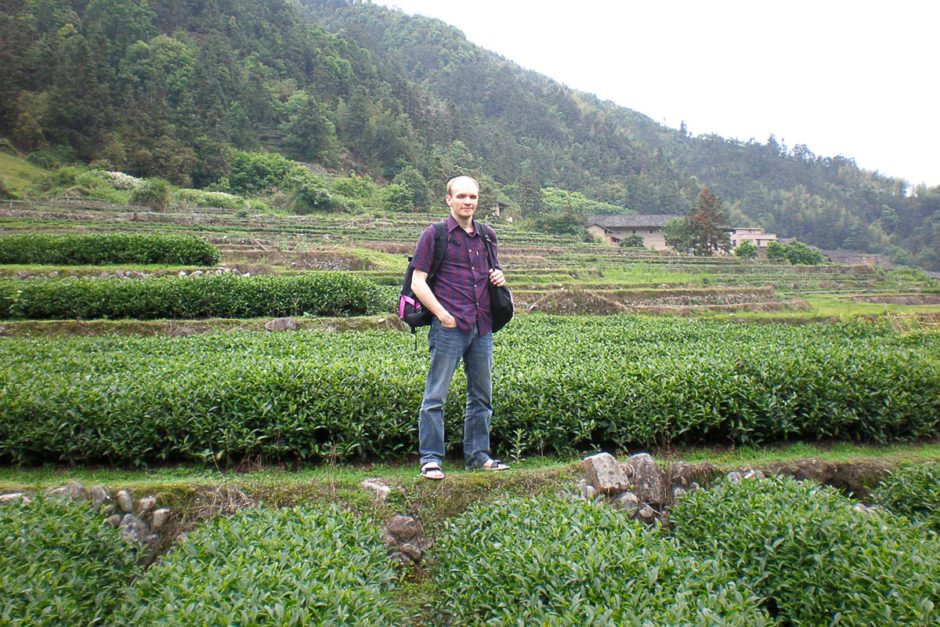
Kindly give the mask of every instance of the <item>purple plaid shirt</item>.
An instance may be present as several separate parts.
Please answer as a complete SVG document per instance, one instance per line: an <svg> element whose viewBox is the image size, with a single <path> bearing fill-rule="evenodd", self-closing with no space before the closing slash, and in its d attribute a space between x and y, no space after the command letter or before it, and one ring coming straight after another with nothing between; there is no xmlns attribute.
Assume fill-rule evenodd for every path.
<svg viewBox="0 0 940 627"><path fill-rule="evenodd" d="M434 294L443 307L455 318L459 329L468 335L476 325L480 336L492 331L492 318L490 302L488 264L485 245L477 230L471 236L461 228L450 214L447 219L448 237L448 247L432 285ZM435 234L433 225L425 229L418 242L413 261L415 269L429 273L434 255ZM488 229L494 259L498 269L497 243L494 231ZM485 228L474 221L475 229Z"/></svg>

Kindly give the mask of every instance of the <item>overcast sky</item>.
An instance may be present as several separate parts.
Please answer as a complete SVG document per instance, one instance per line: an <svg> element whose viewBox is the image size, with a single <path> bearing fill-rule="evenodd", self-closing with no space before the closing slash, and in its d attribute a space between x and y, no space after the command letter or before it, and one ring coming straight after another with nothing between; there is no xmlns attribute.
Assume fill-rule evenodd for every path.
<svg viewBox="0 0 940 627"><path fill-rule="evenodd" d="M375 0L408 13L436 17L462 30L470 41L573 88L596 94L676 129L683 120L693 135L716 133L724 137L765 142L771 133L789 147L805 143L816 155L853 157L859 166L917 184L940 185L940 81L940 3L932 0L855 1L835 0L649 0L645 2L607 0Z"/></svg>

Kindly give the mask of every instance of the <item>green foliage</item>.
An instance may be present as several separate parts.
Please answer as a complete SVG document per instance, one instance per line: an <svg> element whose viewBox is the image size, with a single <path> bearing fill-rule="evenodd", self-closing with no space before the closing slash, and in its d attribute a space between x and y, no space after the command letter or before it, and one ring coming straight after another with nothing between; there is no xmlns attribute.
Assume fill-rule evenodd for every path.
<svg viewBox="0 0 940 627"><path fill-rule="evenodd" d="M905 516L940 534L940 463L907 465L891 473L889 477L882 481L873 495L874 501L895 513Z"/></svg>
<svg viewBox="0 0 940 627"><path fill-rule="evenodd" d="M0 505L0 592L0 623L8 625L89 625L106 623L120 603L123 590L130 580L141 572L134 549L115 528L105 524L100 516L92 511L87 502L72 503L36 498L29 504L15 503Z"/></svg>
<svg viewBox="0 0 940 627"><path fill-rule="evenodd" d="M767 247L767 260L786 260L795 265L799 264L808 265L817 265L823 262L823 258L820 252L811 248L805 244L797 241L786 243L771 241Z"/></svg>
<svg viewBox="0 0 940 627"><path fill-rule="evenodd" d="M431 196L428 189L428 183L424 176L415 167L408 165L401 170L393 179L393 183L403 186L410 192L411 202L415 209L421 211L431 210Z"/></svg>
<svg viewBox="0 0 940 627"><path fill-rule="evenodd" d="M623 514L582 500L543 498L517 498L475 506L449 524L445 533L435 547L435 583L440 596L437 605L446 616L446 624L481 625L551 624L556 625L630 624L704 624L718 615L728 625L759 625L768 622L752 593L736 584L729 572L710 559L699 560L683 554L677 545L656 531L649 531Z"/></svg>
<svg viewBox="0 0 940 627"><path fill-rule="evenodd" d="M412 189L404 184L393 183L383 188L381 195L383 208L387 211L398 212L405 212L415 210L415 204Z"/></svg>
<svg viewBox="0 0 940 627"><path fill-rule="evenodd" d="M502 331L495 347L493 444L495 451L526 434L523 452L568 454L605 447L627 449L679 442L755 443L818 439L878 442L937 436L940 411L940 337L933 335L895 337L882 328L847 325L744 325L698 321L617 317L567 319L529 315ZM399 456L414 449L414 414L424 387L427 363L415 357L412 340L398 333L296 334L226 334L177 338L81 338L57 340L7 338L0 346L0 459L9 461L214 459L262 456L268 459L318 459L322 457ZM448 451L460 450L464 397L458 380L445 409ZM283 291L287 300L300 289L291 286ZM231 300L242 304L246 299L234 291ZM268 294L259 301L274 303Z"/></svg>
<svg viewBox="0 0 940 627"><path fill-rule="evenodd" d="M700 192L697 202L685 218L671 221L664 226L664 234L666 243L675 250L700 256L710 256L717 252L731 250L730 237L726 229L727 215L721 207L721 202L715 194L706 188Z"/></svg>
<svg viewBox="0 0 940 627"><path fill-rule="evenodd" d="M44 149L31 153L28 157L29 162L41 168L49 170L54 170L70 164L74 164L78 159L74 149L69 146L59 145L52 148Z"/></svg>
<svg viewBox="0 0 940 627"><path fill-rule="evenodd" d="M196 236L167 234L107 233L80 235L54 235L32 234L0 236L0 264L91 265L128 263L137 264L203 265L208 266L216 264L220 258L220 252L215 246Z"/></svg>
<svg viewBox="0 0 940 627"><path fill-rule="evenodd" d="M278 154L266 152L231 151L228 161L229 174L218 183L219 190L241 195L250 195L277 188L290 188L289 182L292 178L302 180L309 172L300 165Z"/></svg>
<svg viewBox="0 0 940 627"><path fill-rule="evenodd" d="M617 205L593 200L581 193L551 187L541 188L542 206L544 211L551 212L562 212L573 209L585 215L592 214L630 214L635 213L627 208Z"/></svg>
<svg viewBox="0 0 940 627"><path fill-rule="evenodd" d="M577 209L567 209L561 212L543 213L535 214L530 220L532 229L542 232L558 235L572 235L580 237L586 232L585 227L586 215Z"/></svg>
<svg viewBox="0 0 940 627"><path fill-rule="evenodd" d="M678 541L701 556L721 556L719 561L735 569L743 582L756 591L782 624L935 624L940 617L936 602L940 597L940 544L897 519L879 514L864 514L854 510L852 502L831 488L787 478L724 483L686 496L670 513Z"/></svg>
<svg viewBox="0 0 940 627"><path fill-rule="evenodd" d="M640 248L644 247L644 240L642 236L638 235L632 235L620 240L619 245L620 247L629 248Z"/></svg>
<svg viewBox="0 0 940 627"><path fill-rule="evenodd" d="M90 319L107 318L158 319L162 318L183 319L216 317L235 318L303 315L334 316L365 315L379 311L386 301L383 291L371 281L347 274L323 272L292 276L271 275L248 277L229 275L217 275L186 277L165 277L135 280L121 279L62 279L21 282L0 279L0 317L16 319Z"/></svg>
<svg viewBox="0 0 940 627"><path fill-rule="evenodd" d="M166 180L159 178L149 178L131 191L130 198L131 203L148 207L160 211L166 209L170 196L170 185Z"/></svg>
<svg viewBox="0 0 940 627"><path fill-rule="evenodd" d="M372 179L366 176L359 176L353 173L349 176L336 179L333 183L332 189L335 193L348 198L357 199L367 201L373 199L378 189Z"/></svg>
<svg viewBox="0 0 940 627"><path fill-rule="evenodd" d="M743 259L756 259L759 255L759 248L750 241L741 241L734 249L735 255Z"/></svg>
<svg viewBox="0 0 940 627"><path fill-rule="evenodd" d="M202 625L315 625L334 624L375 625L401 624L404 616L394 596L397 577L376 527L335 506L321 511L308 508L243 510L230 517L219 517L200 527L129 589L127 600L115 614L116 624L156 624L181 622Z"/></svg>
<svg viewBox="0 0 940 627"><path fill-rule="evenodd" d="M245 209L249 203L242 197L221 192L214 192L191 189L182 189L177 191L175 198L175 203L184 207L196 207L219 208L234 210Z"/></svg>
<svg viewBox="0 0 940 627"><path fill-rule="evenodd" d="M333 196L328 189L325 182L318 177L305 174L294 179L289 183L294 190L289 203L290 210L301 215L317 212L341 211L346 208L339 198Z"/></svg>

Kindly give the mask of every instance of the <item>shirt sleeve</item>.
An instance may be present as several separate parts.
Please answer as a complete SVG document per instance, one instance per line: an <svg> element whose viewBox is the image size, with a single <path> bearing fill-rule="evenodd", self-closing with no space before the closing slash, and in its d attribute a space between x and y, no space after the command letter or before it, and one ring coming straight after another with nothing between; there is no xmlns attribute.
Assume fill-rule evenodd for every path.
<svg viewBox="0 0 940 627"><path fill-rule="evenodd" d="M430 273L434 255L435 235L435 230L433 225L426 228L420 237L412 260L412 264L415 269L426 273Z"/></svg>

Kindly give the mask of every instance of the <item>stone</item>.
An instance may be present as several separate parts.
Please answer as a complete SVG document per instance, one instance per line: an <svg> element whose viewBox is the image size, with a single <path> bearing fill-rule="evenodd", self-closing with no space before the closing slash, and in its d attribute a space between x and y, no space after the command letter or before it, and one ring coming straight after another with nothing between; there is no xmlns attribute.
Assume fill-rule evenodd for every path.
<svg viewBox="0 0 940 627"><path fill-rule="evenodd" d="M746 480L760 480L765 478L764 473L760 470L756 469L748 470L742 474L742 478Z"/></svg>
<svg viewBox="0 0 940 627"><path fill-rule="evenodd" d="M118 514L114 514L109 516L105 519L105 523L110 525L116 528L120 526L122 520L122 516Z"/></svg>
<svg viewBox="0 0 940 627"><path fill-rule="evenodd" d="M588 484L587 480L582 478L578 484L579 492L581 493L582 497L588 500L592 500L595 498L596 494L594 487Z"/></svg>
<svg viewBox="0 0 940 627"><path fill-rule="evenodd" d="M873 509L867 506L862 503L856 503L853 509L857 512L863 514L867 515L871 515L875 513Z"/></svg>
<svg viewBox="0 0 940 627"><path fill-rule="evenodd" d="M127 490L121 490L116 493L115 498L121 510L126 513L132 513L134 510L134 503L133 498Z"/></svg>
<svg viewBox="0 0 940 627"><path fill-rule="evenodd" d="M688 493L688 489L681 487L677 486L673 488L672 494L672 498L673 502L677 502Z"/></svg>
<svg viewBox="0 0 940 627"><path fill-rule="evenodd" d="M139 545L145 545L150 543L152 538L150 531L145 522L133 514L127 513L121 520L119 527L124 538Z"/></svg>
<svg viewBox="0 0 940 627"><path fill-rule="evenodd" d="M771 473L780 475L789 476L799 480L812 480L821 483L828 483L836 473L837 467L834 463L821 460L814 458L807 458L779 464L772 465L768 469Z"/></svg>
<svg viewBox="0 0 940 627"><path fill-rule="evenodd" d="M266 322L264 326L267 331L272 332L294 331L298 329L297 321L291 317L282 317Z"/></svg>
<svg viewBox="0 0 940 627"><path fill-rule="evenodd" d="M664 474L649 454L641 453L630 457L624 465L625 474L632 480L633 490L642 502L657 505L663 505L665 498L665 485Z"/></svg>
<svg viewBox="0 0 940 627"><path fill-rule="evenodd" d="M629 492L625 492L611 500L611 506L624 511L628 513L632 513L640 509L642 505L639 500L636 494Z"/></svg>
<svg viewBox="0 0 940 627"><path fill-rule="evenodd" d="M385 528L385 532L384 536L387 543L399 545L411 541L422 533L421 526L414 517L397 514L390 519Z"/></svg>
<svg viewBox="0 0 940 627"><path fill-rule="evenodd" d="M87 500L90 498L88 490L80 483L76 481L70 481L66 486L49 490L45 493L47 498L56 499L81 500Z"/></svg>
<svg viewBox="0 0 940 627"><path fill-rule="evenodd" d="M99 513L106 516L109 516L117 512L117 507L115 503L111 502L104 505L101 509Z"/></svg>
<svg viewBox="0 0 940 627"><path fill-rule="evenodd" d="M651 524L656 520L657 514L655 510L648 505L643 505L634 513L633 517L634 519L647 524Z"/></svg>
<svg viewBox="0 0 940 627"><path fill-rule="evenodd" d="M23 504L29 504L31 501L25 493L9 493L7 494L0 495L0 505L4 504L21 502Z"/></svg>
<svg viewBox="0 0 940 627"><path fill-rule="evenodd" d="M142 515L148 513L153 510L156 506L156 498L153 496L148 496L138 500L137 507L137 511L138 515Z"/></svg>
<svg viewBox="0 0 940 627"><path fill-rule="evenodd" d="M609 495L621 493L630 488L628 478L614 457L608 453L600 453L583 459L581 465L585 472L588 484L597 492Z"/></svg>
<svg viewBox="0 0 940 627"><path fill-rule="evenodd" d="M154 531L161 529L170 516L170 509L166 508L162 508L154 511L152 515L151 524L151 529Z"/></svg>
<svg viewBox="0 0 940 627"><path fill-rule="evenodd" d="M727 473L726 478L730 483L738 483L742 481L743 477L742 473L735 471Z"/></svg>
<svg viewBox="0 0 940 627"><path fill-rule="evenodd" d="M91 490L91 496L92 506L95 511L102 511L103 507L104 507L111 502L111 495L107 489L100 485L96 485Z"/></svg>
<svg viewBox="0 0 940 627"><path fill-rule="evenodd" d="M383 502L387 499L391 492L391 487L385 483L382 479L370 478L362 481L360 485L365 489L373 494L375 498L381 502Z"/></svg>
<svg viewBox="0 0 940 627"><path fill-rule="evenodd" d="M398 550L413 562L419 562L423 557L424 551L419 547L410 543L404 543L398 546Z"/></svg>

